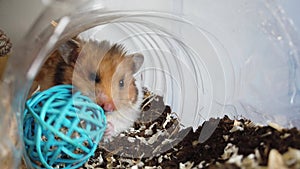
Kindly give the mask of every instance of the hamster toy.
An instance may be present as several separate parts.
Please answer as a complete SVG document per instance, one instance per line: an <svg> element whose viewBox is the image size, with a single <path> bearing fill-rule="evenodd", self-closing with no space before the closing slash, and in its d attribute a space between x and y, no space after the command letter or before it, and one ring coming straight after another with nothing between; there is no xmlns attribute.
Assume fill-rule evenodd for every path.
<svg viewBox="0 0 300 169"><path fill-rule="evenodd" d="M143 55L137 53L135 54L127 54L124 50L123 46L116 44L112 45L107 41L98 42L93 40L89 40L85 41L77 38L74 38L66 42L51 54L46 62L41 69L39 73L36 77L31 88L30 93L32 93L37 87L41 90L44 90L58 84L71 84L77 87L84 94L88 96L100 105L105 111L107 119L107 128L105 132L104 139L109 139L132 126L134 121L140 116L140 106L143 100L143 95L142 88L138 82L134 77L134 74L138 72L143 63L144 59Z"/></svg>

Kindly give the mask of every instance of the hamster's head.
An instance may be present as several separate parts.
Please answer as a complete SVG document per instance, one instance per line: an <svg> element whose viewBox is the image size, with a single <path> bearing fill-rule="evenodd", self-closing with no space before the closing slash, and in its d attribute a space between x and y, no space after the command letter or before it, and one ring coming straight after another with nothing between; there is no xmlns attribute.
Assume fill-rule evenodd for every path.
<svg viewBox="0 0 300 169"><path fill-rule="evenodd" d="M141 97L141 87L135 80L134 76L143 64L144 58L142 54L126 54L123 47L119 45L111 45L106 41L99 42L93 41L83 41L77 40L74 42L68 42L60 47L59 51L66 62L70 65L66 71L67 72L72 72L70 77L64 77L85 94L93 99L107 112L112 112L119 109L128 110L133 108L137 108L137 103L140 103Z"/></svg>

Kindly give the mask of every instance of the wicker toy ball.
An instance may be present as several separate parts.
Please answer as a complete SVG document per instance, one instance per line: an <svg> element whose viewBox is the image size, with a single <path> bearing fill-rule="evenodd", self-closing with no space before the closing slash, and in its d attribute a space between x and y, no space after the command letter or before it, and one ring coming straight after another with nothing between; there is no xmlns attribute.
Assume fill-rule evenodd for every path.
<svg viewBox="0 0 300 169"><path fill-rule="evenodd" d="M30 160L32 166L36 168L64 168L66 169L77 168L85 163L94 153L103 135L106 128L106 118L103 109L86 96L83 95L72 86L70 85L59 85L35 94L26 103L23 118L23 129L25 150Z"/></svg>

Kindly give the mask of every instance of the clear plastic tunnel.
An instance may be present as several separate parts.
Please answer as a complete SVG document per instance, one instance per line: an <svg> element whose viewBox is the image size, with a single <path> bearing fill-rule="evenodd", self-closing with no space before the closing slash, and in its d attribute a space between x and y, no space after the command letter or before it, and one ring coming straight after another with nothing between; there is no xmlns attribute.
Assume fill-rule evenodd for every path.
<svg viewBox="0 0 300 169"><path fill-rule="evenodd" d="M20 134L21 115L23 111L28 91L35 76L49 54L62 42L80 33L81 38L104 40L125 44L130 53L136 52L143 53L145 60L143 67L136 75L136 79L140 80L143 86L163 97L166 104L170 105L184 126L191 126L195 128L211 117L222 117L226 115L233 118L242 117L248 118L257 123L265 124L269 122L275 122L285 127L300 127L300 76L299 33L297 28L281 6L271 1L249 1L243 0L230 3L224 1L212 2L208 0L198 1L169 0L165 1L152 0L143 2L132 0L123 1L119 0L103 1L94 0L90 1L54 1L49 4L11 56L1 86L0 142L1 150L1 164L15 169L19 164L21 157L22 146ZM53 19L57 22L56 28L51 25Z"/></svg>

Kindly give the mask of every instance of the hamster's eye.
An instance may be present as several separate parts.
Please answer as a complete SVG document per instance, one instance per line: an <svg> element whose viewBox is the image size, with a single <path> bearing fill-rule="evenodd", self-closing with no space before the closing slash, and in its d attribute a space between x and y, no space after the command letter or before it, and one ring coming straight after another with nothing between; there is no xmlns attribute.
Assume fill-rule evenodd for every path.
<svg viewBox="0 0 300 169"><path fill-rule="evenodd" d="M124 79L121 79L119 82L119 87L122 88L124 87L125 83L124 84Z"/></svg>
<svg viewBox="0 0 300 169"><path fill-rule="evenodd" d="M95 82L96 83L100 83L101 80L99 75L96 73L90 73L89 78L90 80Z"/></svg>

